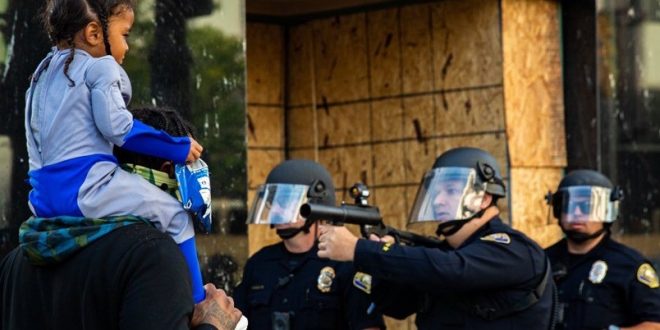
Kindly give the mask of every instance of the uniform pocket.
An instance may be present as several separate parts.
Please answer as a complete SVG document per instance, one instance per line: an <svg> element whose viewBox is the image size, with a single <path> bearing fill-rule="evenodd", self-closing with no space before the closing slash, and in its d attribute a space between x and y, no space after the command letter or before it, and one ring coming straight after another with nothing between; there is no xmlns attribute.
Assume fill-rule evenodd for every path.
<svg viewBox="0 0 660 330"><path fill-rule="evenodd" d="M270 302L270 293L263 291L248 293L247 301L249 310L247 314L251 328L256 329L270 329L272 325Z"/></svg>
<svg viewBox="0 0 660 330"><path fill-rule="evenodd" d="M341 306L340 297L336 296L309 296L304 307L305 312L309 314L305 321L305 328L322 329L340 329L344 327L342 320L346 319L341 313Z"/></svg>

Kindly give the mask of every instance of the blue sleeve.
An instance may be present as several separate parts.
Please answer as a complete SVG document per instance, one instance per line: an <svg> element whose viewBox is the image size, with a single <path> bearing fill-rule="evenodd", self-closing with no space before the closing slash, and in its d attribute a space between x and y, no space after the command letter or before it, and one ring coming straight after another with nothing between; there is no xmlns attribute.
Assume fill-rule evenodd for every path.
<svg viewBox="0 0 660 330"><path fill-rule="evenodd" d="M195 238L193 237L179 244L178 245L183 255L188 267L191 280L193 295L194 302L197 304L204 300L205 296L205 290L202 283L201 271L197 255L196 245Z"/></svg>
<svg viewBox="0 0 660 330"><path fill-rule="evenodd" d="M185 163L188 154L190 149L191 142L189 137L173 137L162 131L145 124L134 118L132 127L119 146L127 150L174 161L176 163L181 164Z"/></svg>
<svg viewBox="0 0 660 330"><path fill-rule="evenodd" d="M524 284L542 275L545 268L544 254L540 251L541 259L538 266L532 260L530 251L521 241L513 240L510 245L480 241L478 240L458 250L447 249L403 246L396 244L387 247L382 243L361 239L357 242L354 264L357 269L371 274L376 279L390 281L401 285L405 284L418 291L436 293L462 292L503 288Z"/></svg>
<svg viewBox="0 0 660 330"><path fill-rule="evenodd" d="M121 90L121 70L113 58L108 56L99 59L89 66L85 74L85 82L90 91L92 114L95 125L104 137L109 141L115 145L122 146L125 137L131 130L133 123L133 118L131 114L127 109Z"/></svg>

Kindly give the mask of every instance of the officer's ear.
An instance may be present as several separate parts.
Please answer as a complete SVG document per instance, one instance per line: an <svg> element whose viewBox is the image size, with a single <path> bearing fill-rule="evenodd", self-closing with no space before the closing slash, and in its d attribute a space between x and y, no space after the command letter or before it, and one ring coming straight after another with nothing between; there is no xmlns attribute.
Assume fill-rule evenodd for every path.
<svg viewBox="0 0 660 330"><path fill-rule="evenodd" d="M491 205L493 201L493 197L491 194L487 193L485 193L481 203L481 205L480 207L482 210L487 208Z"/></svg>

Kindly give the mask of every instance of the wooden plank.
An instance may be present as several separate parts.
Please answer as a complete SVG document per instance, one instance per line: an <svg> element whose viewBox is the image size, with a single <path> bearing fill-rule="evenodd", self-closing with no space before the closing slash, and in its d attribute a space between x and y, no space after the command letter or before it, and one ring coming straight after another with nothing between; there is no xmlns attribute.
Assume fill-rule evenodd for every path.
<svg viewBox="0 0 660 330"><path fill-rule="evenodd" d="M251 147L284 147L284 118L283 114L284 110L281 108L272 107L252 106L248 105L247 114L247 133L248 145Z"/></svg>
<svg viewBox="0 0 660 330"><path fill-rule="evenodd" d="M442 1L431 4L433 65L435 89L460 88L496 84L502 84L502 67L499 2L494 0L465 0L463 1Z"/></svg>
<svg viewBox="0 0 660 330"><path fill-rule="evenodd" d="M370 80L371 92L371 97L378 97L396 95L401 94L401 65L398 22L399 22L399 8L391 8L383 10L373 11L367 13L367 25L368 35Z"/></svg>
<svg viewBox="0 0 660 330"><path fill-rule="evenodd" d="M284 160L284 149L278 150L265 150L248 148L247 154L248 182L248 188L253 189L264 183L269 172L278 164Z"/></svg>
<svg viewBox="0 0 660 330"><path fill-rule="evenodd" d="M380 188L372 189L373 196L370 199L369 203L378 207L385 223L388 225L398 228L405 228L407 223L408 213L409 211L406 207L405 193L406 187L395 187L389 188Z"/></svg>
<svg viewBox="0 0 660 330"><path fill-rule="evenodd" d="M511 168L510 190L512 213L512 223L513 227L525 233L542 246L547 247L561 237L561 232L556 220L552 215L550 206L548 206L544 198L547 191L555 191L562 177L562 170L557 168Z"/></svg>
<svg viewBox="0 0 660 330"><path fill-rule="evenodd" d="M364 99L369 97L368 84L368 75L365 13L358 13L349 15L336 16L331 18L317 20L312 23L314 27L314 51L317 94L317 103L334 102Z"/></svg>
<svg viewBox="0 0 660 330"><path fill-rule="evenodd" d="M561 53L560 16L559 3L555 1L502 0L502 30L504 70L505 113L508 142L512 166L539 167L566 167L563 95Z"/></svg>
<svg viewBox="0 0 660 330"><path fill-rule="evenodd" d="M315 149L309 148L304 148L306 149L301 149L289 150L289 158L287 159L306 159L310 160L317 161L315 158L317 153Z"/></svg>
<svg viewBox="0 0 660 330"><path fill-rule="evenodd" d="M326 107L317 109L319 137L319 147L339 145L354 143L366 142L370 141L369 106L368 101L346 105Z"/></svg>
<svg viewBox="0 0 660 330"><path fill-rule="evenodd" d="M316 126L313 106L306 106L306 107L286 109L287 113L286 119L287 121L287 139L286 143L288 148L313 147L317 145L315 132Z"/></svg>
<svg viewBox="0 0 660 330"><path fill-rule="evenodd" d="M422 4L418 5L404 6L400 9L400 18L401 48L403 79L403 94L413 93L426 92L433 90L432 52L431 51L430 8L428 4Z"/></svg>
<svg viewBox="0 0 660 330"><path fill-rule="evenodd" d="M359 146L325 149L319 150L319 162L325 166L331 174L337 189L342 188L348 188L358 181L363 182L370 186L372 179L371 152L371 146L363 146Z"/></svg>
<svg viewBox="0 0 660 330"><path fill-rule="evenodd" d="M403 137L408 138L414 138L421 141L435 134L436 130L435 126L436 120L435 121L434 99L432 95L424 95L426 96L407 97L403 99L403 110L404 122Z"/></svg>
<svg viewBox="0 0 660 330"><path fill-rule="evenodd" d="M314 73L312 69L314 64L312 55L313 43L313 32L311 23L305 23L288 28L288 58L286 59L287 67L287 84L286 89L288 106L309 105L314 103L313 92L314 83L313 76Z"/></svg>
<svg viewBox="0 0 660 330"><path fill-rule="evenodd" d="M378 101L371 101L372 120L371 124L372 128L372 141L384 141L400 139L403 135L404 118L401 98L394 98Z"/></svg>
<svg viewBox="0 0 660 330"><path fill-rule="evenodd" d="M373 185L388 185L405 183L406 181L404 167L404 142L393 142L373 145L373 168L374 172Z"/></svg>
<svg viewBox="0 0 660 330"><path fill-rule="evenodd" d="M473 90L469 90L439 94L435 96L436 112L435 119L437 120L435 133L443 135L450 134L461 134L474 132L497 131L504 131L504 112L503 91L501 87Z"/></svg>
<svg viewBox="0 0 660 330"><path fill-rule="evenodd" d="M283 56L283 31L282 27L277 25L249 22L246 29L247 85L247 97L248 103L274 104L283 104L283 65L284 61Z"/></svg>

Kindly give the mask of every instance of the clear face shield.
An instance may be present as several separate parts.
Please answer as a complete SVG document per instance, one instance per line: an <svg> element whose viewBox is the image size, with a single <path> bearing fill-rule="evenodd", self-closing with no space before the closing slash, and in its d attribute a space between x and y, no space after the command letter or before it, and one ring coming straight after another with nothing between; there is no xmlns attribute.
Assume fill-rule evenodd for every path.
<svg viewBox="0 0 660 330"><path fill-rule="evenodd" d="M299 215L300 207L308 201L307 195L309 186L305 185L289 184L266 184L259 187L253 204L248 215L247 224L268 224L273 225L294 223L302 220Z"/></svg>
<svg viewBox="0 0 660 330"><path fill-rule="evenodd" d="M477 174L475 169L459 167L444 167L433 169L425 174L422 184L418 192L409 220L410 224L434 221L441 223L454 220L464 220L469 219L481 211L481 206L485 193L486 183L477 184Z"/></svg>
<svg viewBox="0 0 660 330"><path fill-rule="evenodd" d="M594 222L611 223L618 217L619 201L612 201L612 190L608 188L591 186L573 186L560 189L562 198L561 211L561 221L564 223L579 223Z"/></svg>

